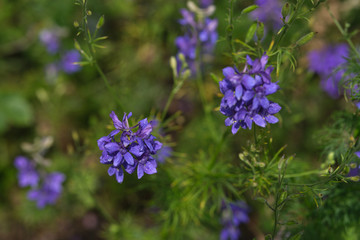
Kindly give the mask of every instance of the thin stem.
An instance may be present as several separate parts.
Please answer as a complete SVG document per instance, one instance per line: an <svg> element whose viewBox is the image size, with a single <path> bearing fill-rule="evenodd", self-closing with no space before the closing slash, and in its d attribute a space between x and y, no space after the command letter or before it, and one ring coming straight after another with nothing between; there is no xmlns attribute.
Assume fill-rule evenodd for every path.
<svg viewBox="0 0 360 240"><path fill-rule="evenodd" d="M221 151L223 145L227 136L229 135L230 131L229 127L228 129L225 130L220 141L217 145L215 151L215 152L210 161L208 169L211 170L215 165L217 158Z"/></svg>
<svg viewBox="0 0 360 240"><path fill-rule="evenodd" d="M255 144L257 147L258 143L256 133L256 126L254 123L253 134L254 132L254 138Z"/></svg>
<svg viewBox="0 0 360 240"><path fill-rule="evenodd" d="M95 205L96 207L105 219L110 223L115 223L116 221L104 207L104 206L99 203L95 197L94 196L95 201Z"/></svg>
<svg viewBox="0 0 360 240"><path fill-rule="evenodd" d="M304 172L292 174L288 174L283 178L294 178L304 176L315 174L320 174L324 172L322 171L317 170L314 170L310 171Z"/></svg>
<svg viewBox="0 0 360 240"><path fill-rule="evenodd" d="M335 17L330 9L328 5L327 4L327 9L332 19L339 30L340 32L343 36L353 51L354 52L355 52L358 58L360 58L360 54L349 37L348 35L342 27L338 20Z"/></svg>
<svg viewBox="0 0 360 240"><path fill-rule="evenodd" d="M285 23L284 28L280 33L280 34L276 36L274 45L272 49L273 49L276 51L282 39L285 35L288 30L297 18L297 15L299 11L302 7L305 1L303 0L302 0L298 2L295 8L295 11L292 15L291 13L290 19L288 23Z"/></svg>
<svg viewBox="0 0 360 240"><path fill-rule="evenodd" d="M91 36L89 26L88 28L87 13L87 0L85 0L83 6L83 24L85 39L91 58L91 62L95 67L97 71L103 80L108 90L112 95L120 109L123 113L124 109L121 103L113 89L112 89L106 76L102 70L97 62L95 53L93 49Z"/></svg>
<svg viewBox="0 0 360 240"><path fill-rule="evenodd" d="M163 122L165 118L169 107L172 102L174 97L176 93L176 88L174 87L171 92L167 101L164 109L162 113L161 119L161 123Z"/></svg>
<svg viewBox="0 0 360 240"><path fill-rule="evenodd" d="M229 20L227 28L227 40L231 50L231 53L234 63L237 64L237 60L235 56L235 52L236 52L233 40L233 33L234 29L233 20L233 7L235 0L230 0L229 16Z"/></svg>
<svg viewBox="0 0 360 240"><path fill-rule="evenodd" d="M204 83L202 68L202 48L200 39L199 38L197 42L196 53L196 77L197 87L198 87L201 100L204 112L207 113L208 113L208 111L206 101L204 86L203 81ZM196 34L197 36L199 35L197 34Z"/></svg>

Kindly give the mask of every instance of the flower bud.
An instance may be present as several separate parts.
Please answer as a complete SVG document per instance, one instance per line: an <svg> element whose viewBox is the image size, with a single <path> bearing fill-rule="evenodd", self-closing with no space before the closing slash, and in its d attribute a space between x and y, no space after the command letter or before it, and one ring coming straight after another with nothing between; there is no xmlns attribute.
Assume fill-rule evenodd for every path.
<svg viewBox="0 0 360 240"><path fill-rule="evenodd" d="M284 20L288 15L290 11L290 5L288 2L284 4L282 8L281 13Z"/></svg>

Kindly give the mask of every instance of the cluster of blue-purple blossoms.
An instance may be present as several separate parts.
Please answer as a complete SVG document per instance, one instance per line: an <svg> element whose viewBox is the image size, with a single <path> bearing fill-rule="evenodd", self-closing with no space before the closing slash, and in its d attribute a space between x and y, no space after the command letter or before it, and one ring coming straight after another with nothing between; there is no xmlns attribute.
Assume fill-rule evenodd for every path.
<svg viewBox="0 0 360 240"><path fill-rule="evenodd" d="M273 70L272 66L265 68L269 57L265 54L259 59L253 60L247 55L247 64L243 72L239 72L236 68L230 67L223 68L223 75L226 77L219 83L220 87L220 90L224 95L221 101L220 110L221 113L228 117L225 121L226 126L232 126L232 133L234 134L238 131L240 127L251 129L253 122L260 127L266 127L267 122L273 124L278 122L278 118L273 115L279 112L282 108L278 104L268 100L267 96L276 92L280 88L278 84L271 82L271 73Z"/></svg>
<svg viewBox="0 0 360 240"><path fill-rule="evenodd" d="M47 65L45 69L46 74L48 79L51 80L55 79L60 71L70 74L77 72L81 69L81 66L73 63L81 61L81 56L79 52L75 49L69 50L63 51L65 52L60 51L61 47L60 40L62 34L61 30L57 28L51 29L45 29L40 32L39 37L40 41L46 48L49 54L53 55L59 53L60 55L60 60L55 61Z"/></svg>
<svg viewBox="0 0 360 240"><path fill-rule="evenodd" d="M49 204L54 204L60 195L62 191L62 184L65 179L65 175L59 172L55 172L49 173L43 176L37 171L35 167L35 163L27 158L22 156L19 156L15 158L14 164L18 171L18 179L20 187L25 187L30 186L31 188L27 195L28 199L32 200L37 202L37 207L42 208Z"/></svg>
<svg viewBox="0 0 360 240"><path fill-rule="evenodd" d="M132 113L124 114L122 121L119 120L114 111L110 115L113 121L116 130L112 131L109 135L101 138L97 141L99 149L103 151L100 161L101 163L110 165L108 172L110 176L115 175L118 182L122 184L124 177L123 167L128 174L132 174L137 167L137 175L139 180L145 173L148 174L153 174L157 172L156 168L157 164L153 156L161 149L162 145L159 141L155 141L155 137L151 134L153 127L151 123L146 118L142 120L134 126L130 128L128 120L131 117ZM119 140L114 137L121 132ZM136 132L132 131L137 128Z"/></svg>
<svg viewBox="0 0 360 240"><path fill-rule="evenodd" d="M196 66L197 54L199 54L203 57L207 54L211 54L218 38L218 34L216 30L218 23L217 19L211 19L207 17L207 16L212 14L214 7L210 4L212 4L212 0L201 0L200 3L200 8L193 9L190 11L185 9L181 9L180 11L183 17L179 22L185 29L185 34L176 38L175 43L179 51L177 55L177 70L180 75L183 67L182 63L179 59L179 54L183 55L192 75L195 75L197 67ZM197 10L199 12L191 12ZM199 10L201 13L200 15Z"/></svg>
<svg viewBox="0 0 360 240"><path fill-rule="evenodd" d="M347 44L339 44L335 45L329 45L319 50L314 50L308 53L309 69L313 71L319 75L321 80L321 86L329 95L331 97L335 99L340 97L342 90L340 82L346 70L344 66L346 63L346 59L349 55L349 50Z"/></svg>
<svg viewBox="0 0 360 240"><path fill-rule="evenodd" d="M225 204L223 201L222 208L222 213L221 222L223 226L223 228L220 234L220 239L223 240L238 240L241 234L239 227L241 223L247 223L249 220L248 214L249 210L248 206L243 202L238 202Z"/></svg>

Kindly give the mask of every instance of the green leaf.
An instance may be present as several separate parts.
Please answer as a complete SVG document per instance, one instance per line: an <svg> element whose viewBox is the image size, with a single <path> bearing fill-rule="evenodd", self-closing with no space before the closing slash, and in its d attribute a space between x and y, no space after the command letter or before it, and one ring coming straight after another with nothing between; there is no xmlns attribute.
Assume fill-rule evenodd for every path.
<svg viewBox="0 0 360 240"><path fill-rule="evenodd" d="M250 5L252 6L246 7L246 8L242 10L241 15L244 14L250 13L251 12L258 8L260 6L254 5Z"/></svg>
<svg viewBox="0 0 360 240"><path fill-rule="evenodd" d="M307 34L299 39L295 44L297 46L301 46L307 43L315 36L315 32L311 32Z"/></svg>
<svg viewBox="0 0 360 240"><path fill-rule="evenodd" d="M105 40L109 37L107 36L101 36L103 37L99 37L94 40L94 42L101 41L101 40Z"/></svg>
<svg viewBox="0 0 360 240"><path fill-rule="evenodd" d="M303 233L303 231L302 231L300 232L299 232L288 239L289 240L300 240Z"/></svg>
<svg viewBox="0 0 360 240"><path fill-rule="evenodd" d="M32 109L30 105L22 96L15 93L0 93L0 131L5 129L6 124L12 124L21 126L25 126L29 124L33 121L33 113Z"/></svg>
<svg viewBox="0 0 360 240"><path fill-rule="evenodd" d="M96 28L99 29L103 26L104 22L104 15L102 15L99 19L97 23Z"/></svg>
<svg viewBox="0 0 360 240"><path fill-rule="evenodd" d="M253 23L250 27L246 35L245 42L246 43L248 43L253 37L256 31L257 25L257 23Z"/></svg>
<svg viewBox="0 0 360 240"><path fill-rule="evenodd" d="M221 80L219 77L212 73L210 73L210 75L214 81L214 82L218 84Z"/></svg>

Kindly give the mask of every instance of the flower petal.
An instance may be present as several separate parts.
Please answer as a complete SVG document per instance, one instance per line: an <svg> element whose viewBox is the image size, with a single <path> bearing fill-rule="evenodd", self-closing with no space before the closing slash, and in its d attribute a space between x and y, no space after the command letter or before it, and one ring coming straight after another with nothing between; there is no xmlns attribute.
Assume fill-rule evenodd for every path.
<svg viewBox="0 0 360 240"><path fill-rule="evenodd" d="M114 142L111 142L104 145L106 151L110 154L112 154L120 150L120 147L118 143Z"/></svg>
<svg viewBox="0 0 360 240"><path fill-rule="evenodd" d="M259 99L260 101L260 105L265 109L267 109L269 107L270 103L268 99L264 96L265 97L263 97Z"/></svg>
<svg viewBox="0 0 360 240"><path fill-rule="evenodd" d="M141 164L139 164L137 170L137 174L139 180L144 174L144 166Z"/></svg>
<svg viewBox="0 0 360 240"><path fill-rule="evenodd" d="M111 118L113 122L115 128L117 129L121 129L123 128L123 124L122 123L118 118L114 111L112 111L110 115Z"/></svg>
<svg viewBox="0 0 360 240"><path fill-rule="evenodd" d="M265 117L265 120L270 123L273 124L277 123L279 121L278 118L272 115L269 115Z"/></svg>
<svg viewBox="0 0 360 240"><path fill-rule="evenodd" d="M280 88L277 83L272 83L268 84L264 84L265 92L266 95L269 95L274 93Z"/></svg>
<svg viewBox="0 0 360 240"><path fill-rule="evenodd" d="M256 82L254 78L252 76L245 74L244 76L243 74L242 82L243 86L247 89L250 90L255 86Z"/></svg>
<svg viewBox="0 0 360 240"><path fill-rule="evenodd" d="M275 103L270 103L268 110L267 108L268 113L272 115L279 112L281 110L281 106L279 104Z"/></svg>
<svg viewBox="0 0 360 240"><path fill-rule="evenodd" d="M225 77L225 78L229 79L231 78L236 74L234 69L231 67L227 67L223 69L223 74Z"/></svg>
<svg viewBox="0 0 360 240"><path fill-rule="evenodd" d="M241 85L238 85L235 89L235 98L236 96L237 100L240 100L242 96L243 92L243 89Z"/></svg>
<svg viewBox="0 0 360 240"><path fill-rule="evenodd" d="M248 101L252 99L254 97L255 93L254 91L245 91L245 93L244 93L242 98L244 101Z"/></svg>
<svg viewBox="0 0 360 240"><path fill-rule="evenodd" d="M134 163L134 159L132 155L128 152L124 154L124 158L125 160L128 164L133 165Z"/></svg>
<svg viewBox="0 0 360 240"><path fill-rule="evenodd" d="M263 117L262 117L258 114L256 114L253 118L254 121L256 125L260 126L261 127L265 127L266 125L266 123Z"/></svg>
<svg viewBox="0 0 360 240"><path fill-rule="evenodd" d="M156 167L157 166L154 166L151 162L147 161L144 166L144 172L150 175L151 174L153 174L157 172Z"/></svg>
<svg viewBox="0 0 360 240"><path fill-rule="evenodd" d="M115 174L117 170L118 169L112 166L110 167L109 167L108 171L108 175L111 176Z"/></svg>
<svg viewBox="0 0 360 240"><path fill-rule="evenodd" d="M121 153L120 152L114 157L113 164L116 168L117 167L121 165L123 161L123 157Z"/></svg>
<svg viewBox="0 0 360 240"><path fill-rule="evenodd" d="M118 168L120 169L117 169L116 174L116 179L118 183L122 183L124 178L124 173L122 168Z"/></svg>

